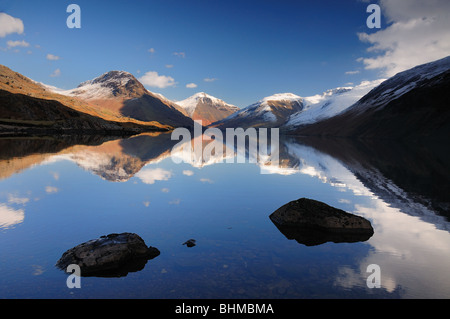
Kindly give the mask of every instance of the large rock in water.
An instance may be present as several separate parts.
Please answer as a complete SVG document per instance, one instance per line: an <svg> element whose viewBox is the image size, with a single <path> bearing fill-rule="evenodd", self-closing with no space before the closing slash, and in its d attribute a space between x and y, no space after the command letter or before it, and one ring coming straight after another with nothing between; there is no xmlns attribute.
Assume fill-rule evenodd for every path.
<svg viewBox="0 0 450 319"><path fill-rule="evenodd" d="M118 277L125 276L130 272L134 272L143 269L149 259L154 258L160 254L159 250L154 247L147 247L143 239L135 233L122 233L120 234L111 234L83 243L72 248L65 252L59 260L56 265L59 269L66 270L68 265L75 264L79 266L81 270L81 276Z"/></svg>
<svg viewBox="0 0 450 319"><path fill-rule="evenodd" d="M321 202L304 198L291 202L281 207L269 216L270 218L280 231L289 239L293 239L302 244L309 246L318 245L329 241L337 243L342 242L351 242L366 241L373 235L374 231L370 221L362 217L354 215L333 207Z"/></svg>

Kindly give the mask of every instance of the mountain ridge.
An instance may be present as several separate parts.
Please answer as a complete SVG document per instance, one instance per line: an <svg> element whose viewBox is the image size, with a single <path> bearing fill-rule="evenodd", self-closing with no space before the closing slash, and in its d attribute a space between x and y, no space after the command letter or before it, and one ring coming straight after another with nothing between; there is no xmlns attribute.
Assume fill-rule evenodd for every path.
<svg viewBox="0 0 450 319"><path fill-rule="evenodd" d="M399 73L380 84L343 112L333 117L312 124L302 125L289 132L288 134L310 136L332 136L341 137L410 139L426 137L450 139L450 111L448 107L450 103L450 56L439 60L421 65Z"/></svg>
<svg viewBox="0 0 450 319"><path fill-rule="evenodd" d="M14 133L32 133L50 131L58 131L84 133L89 133L97 132L101 134L105 132L128 133L159 130L166 131L174 127L154 121L143 121L100 111L92 105L74 97L60 94L37 82L32 80L21 74L12 70L6 66L0 65L0 131Z"/></svg>
<svg viewBox="0 0 450 319"><path fill-rule="evenodd" d="M199 92L182 101L174 102L160 94L149 92L131 73L124 71L109 71L93 79L80 83L75 89L63 90L36 82L0 65L0 86L3 112L0 122L3 127L23 126L68 128L69 122L77 129L83 128L79 121L74 121L74 117L84 116L90 129L98 129L106 123L91 123L95 117L110 122L105 128L112 129L111 122L118 129L141 129L145 127L165 130L177 127L193 127L193 121L199 119L204 120L204 125L218 128L255 127L280 128L283 133L291 135L380 138L439 135L450 137L450 115L446 105L450 103L450 56L442 59L414 67L385 80L365 81L356 86L335 88L313 96L302 97L292 93L278 93L264 98L242 109L227 103L204 92ZM11 111L12 104L21 111L25 117ZM46 107L49 114L41 114L39 108ZM69 121L62 125L65 115ZM26 104L33 109L22 108ZM62 106L70 108L63 111Z"/></svg>
<svg viewBox="0 0 450 319"><path fill-rule="evenodd" d="M278 127L286 122L287 117L303 109L304 107L304 100L300 97L292 93L279 93L264 98L255 103L248 106L247 107L236 112L224 119L211 124L211 126L222 129L240 127L244 128L255 127Z"/></svg>
<svg viewBox="0 0 450 319"><path fill-rule="evenodd" d="M236 112L240 110L240 108L208 94L204 92L199 92L183 100L174 102L184 109L189 116L194 120L201 120L204 125L208 125L212 123L223 119Z"/></svg>
<svg viewBox="0 0 450 319"><path fill-rule="evenodd" d="M122 117L132 118L139 121L155 121L175 127L192 127L193 123L192 119L188 117L184 110L175 103L165 98L161 95L151 92L145 88L143 84L130 73L125 71L109 71L91 80L85 81L79 84L76 88L68 90L62 90L52 87L47 87L56 93L80 99L88 103L94 107L107 113Z"/></svg>

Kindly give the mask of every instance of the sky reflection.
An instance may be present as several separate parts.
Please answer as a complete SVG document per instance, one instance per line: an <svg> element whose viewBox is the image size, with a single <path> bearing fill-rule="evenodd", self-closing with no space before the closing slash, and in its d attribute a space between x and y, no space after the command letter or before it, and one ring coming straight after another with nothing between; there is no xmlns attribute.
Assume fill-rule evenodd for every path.
<svg viewBox="0 0 450 319"><path fill-rule="evenodd" d="M86 240L127 227L150 237L162 252L139 276L152 276L152 281L165 280L167 285L189 284L188 277L180 279L181 272L186 270L179 259L171 259L185 251L179 246L189 238L197 237L197 249L204 268L188 268L193 279L206 276L211 280L198 285L196 292L201 297L200 285L212 294L223 295L244 289L243 296L256 297L255 283L264 282L274 289L267 296L282 290L284 296L304 297L307 289L317 289L314 295L359 296L385 295L394 298L429 298L450 297L450 279L447 274L450 263L450 239L448 218L425 204L424 198L398 185L392 177L385 174L361 154L342 148L342 152L354 154L358 161L343 158L338 154L292 139L280 140L279 162L271 166L270 155L261 162L228 164L224 156L199 160L173 151L174 143L167 134L138 136L123 140L113 140L97 145L70 145L58 151L27 154L17 142L10 142L22 150L14 157L0 159L1 176L0 187L0 228L3 237L0 243L6 254L11 241L19 236L24 244L31 240L30 232L41 239L41 249L52 253L42 253L43 260L29 265L41 277L56 276L48 267L61 251ZM366 242L349 244L328 243L315 247L307 247L285 238L267 218L272 212L289 201L308 196L370 220L376 233ZM9 276L1 279L9 290L24 291L9 281L16 276L14 269L21 266L29 249L24 247L22 252L11 252L12 259L2 260ZM366 287L367 267L372 263L381 267L381 289L370 289ZM241 278L230 284L218 281L213 259L224 264L220 269L234 269L233 278ZM317 278L306 279L315 268L328 279L314 287ZM180 242L177 249L168 248L176 239ZM162 286L155 293L170 295ZM173 158L177 156L184 159L179 165ZM249 265L254 265L251 275L247 274ZM238 281L248 286L237 289ZM234 277L241 273L249 278ZM164 249L173 249L167 256ZM294 282L304 286L295 288ZM217 255L220 246L223 255ZM0 288L0 296L6 297ZM106 294L96 291L97 296ZM190 142L184 149L194 145Z"/></svg>

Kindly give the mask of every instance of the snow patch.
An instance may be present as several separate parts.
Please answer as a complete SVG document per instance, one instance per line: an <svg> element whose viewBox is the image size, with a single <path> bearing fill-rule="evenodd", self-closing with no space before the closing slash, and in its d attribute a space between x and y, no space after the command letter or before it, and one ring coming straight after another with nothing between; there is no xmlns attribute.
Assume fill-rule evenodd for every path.
<svg viewBox="0 0 450 319"><path fill-rule="evenodd" d="M326 91L322 94L304 98L305 107L302 111L291 115L288 121L285 125L288 128L292 128L299 125L315 123L316 122L336 115L344 111L355 103L374 88L381 84L385 80L368 81L364 81L354 87L342 87Z"/></svg>
<svg viewBox="0 0 450 319"><path fill-rule="evenodd" d="M187 112L189 116L193 115L198 105L198 104L202 102L206 104L210 104L219 108L222 107L227 108L238 109L238 107L227 103L222 100L207 94L203 92L200 92L184 100L175 102L177 104L181 107Z"/></svg>

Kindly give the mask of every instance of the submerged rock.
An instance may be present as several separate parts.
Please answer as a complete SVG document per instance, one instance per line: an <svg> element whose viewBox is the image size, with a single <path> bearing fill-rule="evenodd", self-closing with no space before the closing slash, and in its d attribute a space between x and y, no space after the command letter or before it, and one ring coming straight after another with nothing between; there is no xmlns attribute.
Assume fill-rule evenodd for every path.
<svg viewBox="0 0 450 319"><path fill-rule="evenodd" d="M190 248L190 247L194 247L196 244L196 240L194 239L189 239L189 240L183 243L183 245L185 245Z"/></svg>
<svg viewBox="0 0 450 319"><path fill-rule="evenodd" d="M309 246L318 245L329 241L337 243L342 242L351 242L366 241L373 235L374 231L370 221L362 217L354 215L333 207L321 202L304 198L291 202L281 207L269 216L272 221L283 234L289 239L293 239L302 244Z"/></svg>
<svg viewBox="0 0 450 319"><path fill-rule="evenodd" d="M130 272L134 272L143 269L149 259L157 257L160 253L158 249L154 247L147 247L143 239L135 233L122 233L120 234L110 234L78 245L66 251L58 261L56 266L61 269L66 270L68 265L75 264L80 267L82 276L116 277L125 276Z"/></svg>

